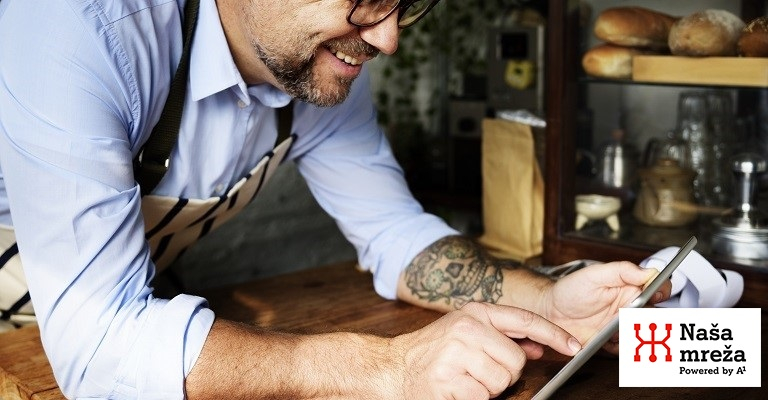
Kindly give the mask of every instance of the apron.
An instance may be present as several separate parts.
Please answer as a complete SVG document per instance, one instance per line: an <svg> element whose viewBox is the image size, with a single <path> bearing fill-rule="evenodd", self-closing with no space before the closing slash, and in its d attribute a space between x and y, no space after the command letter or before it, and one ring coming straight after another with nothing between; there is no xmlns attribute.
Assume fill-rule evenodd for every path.
<svg viewBox="0 0 768 400"><path fill-rule="evenodd" d="M286 156L296 136L290 135L271 151L266 154L249 173L231 187L225 195L203 199L190 199L151 195L142 196L142 211L146 232L145 236L151 248L151 256L158 272L166 268L182 255L187 248L199 239L231 218L252 201ZM0 306L0 332L26 324L36 322L19 255L13 228L6 226L0 226Z"/></svg>

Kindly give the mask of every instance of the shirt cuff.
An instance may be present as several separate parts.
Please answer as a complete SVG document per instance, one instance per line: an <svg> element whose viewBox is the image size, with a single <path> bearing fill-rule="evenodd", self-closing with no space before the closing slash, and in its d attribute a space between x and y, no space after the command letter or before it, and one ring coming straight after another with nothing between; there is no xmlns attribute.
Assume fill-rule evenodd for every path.
<svg viewBox="0 0 768 400"><path fill-rule="evenodd" d="M444 221L433 215L424 214L413 221L424 228L416 232L405 235L397 235L388 248L381 251L382 256L379 263L367 263L363 260L360 264L363 268L371 271L374 276L374 288L381 297L391 300L397 299L397 287L399 279L401 273L421 251L443 237L460 234L459 232L447 225ZM366 268L366 264L376 266L371 268Z"/></svg>
<svg viewBox="0 0 768 400"><path fill-rule="evenodd" d="M185 399L185 379L194 365L201 351L214 320L214 312L207 308L206 300L200 297L188 295L180 295L168 301L156 299L152 306L156 307L139 334L130 357L121 366L118 378L120 382L116 390L121 393L118 398L175 399Z"/></svg>

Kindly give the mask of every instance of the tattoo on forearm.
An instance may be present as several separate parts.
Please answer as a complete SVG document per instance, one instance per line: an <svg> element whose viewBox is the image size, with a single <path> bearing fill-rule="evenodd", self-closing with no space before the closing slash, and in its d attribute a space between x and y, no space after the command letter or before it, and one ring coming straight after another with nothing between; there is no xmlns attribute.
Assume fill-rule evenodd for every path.
<svg viewBox="0 0 768 400"><path fill-rule="evenodd" d="M491 256L477 243L467 238L455 236L440 239L420 253L406 269L406 283L412 294L423 300L430 302L437 302L441 301L458 308L471 301L478 301L496 303L502 295L503 269L508 267L517 266L515 262L498 260Z"/></svg>

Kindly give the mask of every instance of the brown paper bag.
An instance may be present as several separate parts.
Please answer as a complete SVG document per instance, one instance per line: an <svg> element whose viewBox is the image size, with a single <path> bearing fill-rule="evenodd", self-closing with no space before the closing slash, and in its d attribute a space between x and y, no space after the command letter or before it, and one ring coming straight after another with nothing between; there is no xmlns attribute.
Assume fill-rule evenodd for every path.
<svg viewBox="0 0 768 400"><path fill-rule="evenodd" d="M543 238L544 200L544 184L540 169L535 156L535 145L530 126L523 124L500 119L484 119L482 126L482 161L483 211L484 233L478 240L495 256L522 261L542 253Z"/></svg>

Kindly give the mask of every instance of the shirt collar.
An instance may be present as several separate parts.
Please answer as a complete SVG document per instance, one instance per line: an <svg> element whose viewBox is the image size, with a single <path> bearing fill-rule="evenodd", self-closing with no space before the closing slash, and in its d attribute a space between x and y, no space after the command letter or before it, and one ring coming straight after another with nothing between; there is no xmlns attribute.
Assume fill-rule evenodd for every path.
<svg viewBox="0 0 768 400"><path fill-rule="evenodd" d="M273 107L280 107L285 105L291 100L289 96L271 85L264 84L247 87L235 64L222 28L215 0L201 0L199 14L190 57L190 75L189 90L193 100L197 101L232 87L233 92L246 104L250 104L251 96L255 97L263 104Z"/></svg>

